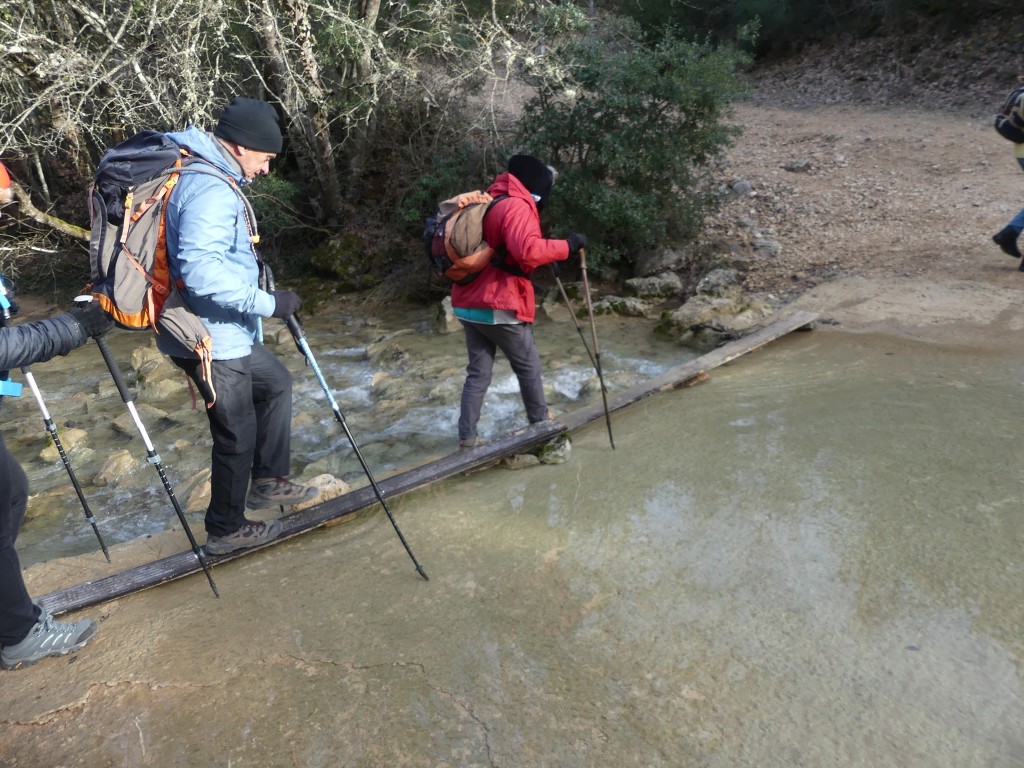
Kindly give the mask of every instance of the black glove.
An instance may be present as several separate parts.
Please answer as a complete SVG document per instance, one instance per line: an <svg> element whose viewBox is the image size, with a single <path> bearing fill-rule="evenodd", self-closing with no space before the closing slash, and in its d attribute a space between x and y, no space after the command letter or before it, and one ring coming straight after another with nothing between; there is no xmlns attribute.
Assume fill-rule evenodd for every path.
<svg viewBox="0 0 1024 768"><path fill-rule="evenodd" d="M96 338L104 335L113 329L115 325L111 317L95 302L90 302L73 308L68 312L81 327L85 334L90 337Z"/></svg>
<svg viewBox="0 0 1024 768"><path fill-rule="evenodd" d="M275 299L276 305L271 317L286 319L298 311L301 302L297 294L291 291L284 290L272 291L271 294Z"/></svg>
<svg viewBox="0 0 1024 768"><path fill-rule="evenodd" d="M567 240L569 248L570 257L579 255L579 250L588 248L588 240L585 234L579 233L573 233L568 236Z"/></svg>

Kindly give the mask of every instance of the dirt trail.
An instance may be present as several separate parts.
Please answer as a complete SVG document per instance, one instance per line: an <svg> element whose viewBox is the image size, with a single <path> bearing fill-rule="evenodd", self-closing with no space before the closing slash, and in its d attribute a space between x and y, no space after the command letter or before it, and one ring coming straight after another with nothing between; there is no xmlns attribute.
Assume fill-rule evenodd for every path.
<svg viewBox="0 0 1024 768"><path fill-rule="evenodd" d="M832 106L801 110L742 105L736 111L746 131L730 155L725 181L750 181L753 193L733 199L712 222L710 233L751 246L758 239L778 241L782 251L774 257L757 257L746 277L747 287L789 301L815 285L838 277L857 275L867 278L916 278L940 281L970 280L1012 290L1024 287L1024 275L1016 271L1017 263L994 246L990 238L1024 205L1024 176L1012 155L1012 145L992 131L988 116L883 108Z"/></svg>

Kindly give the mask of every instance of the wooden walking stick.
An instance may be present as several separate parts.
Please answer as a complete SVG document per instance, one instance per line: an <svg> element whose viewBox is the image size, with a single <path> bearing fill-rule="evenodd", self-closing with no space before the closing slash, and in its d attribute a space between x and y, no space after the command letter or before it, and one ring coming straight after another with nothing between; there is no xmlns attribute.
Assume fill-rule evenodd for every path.
<svg viewBox="0 0 1024 768"><path fill-rule="evenodd" d="M580 266L584 295L587 306L594 349L594 363L600 383L607 427L611 448L615 449L614 441L607 399L607 391L603 377L600 352L587 274L585 249L580 248L579 252L580 258Z"/></svg>

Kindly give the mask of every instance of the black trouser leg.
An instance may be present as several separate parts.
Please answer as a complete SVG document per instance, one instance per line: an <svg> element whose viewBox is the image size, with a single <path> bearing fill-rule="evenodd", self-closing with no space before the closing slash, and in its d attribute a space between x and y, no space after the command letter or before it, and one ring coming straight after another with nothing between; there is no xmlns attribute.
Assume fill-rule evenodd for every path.
<svg viewBox="0 0 1024 768"><path fill-rule="evenodd" d="M212 367L212 377L217 396L215 404L207 412L213 439L211 485L211 501L206 514L205 525L208 534L218 536L230 535L244 525L245 499L251 477L288 476L290 469L291 374L262 344L255 344L249 356L232 360L214 360ZM194 381L198 373L198 361L178 358L172 358Z"/></svg>
<svg viewBox="0 0 1024 768"><path fill-rule="evenodd" d="M19 561L15 548L15 540L26 511L28 488L28 482L23 470L0 437L0 645L13 645L23 640L38 620L39 610L32 602L24 584Z"/></svg>

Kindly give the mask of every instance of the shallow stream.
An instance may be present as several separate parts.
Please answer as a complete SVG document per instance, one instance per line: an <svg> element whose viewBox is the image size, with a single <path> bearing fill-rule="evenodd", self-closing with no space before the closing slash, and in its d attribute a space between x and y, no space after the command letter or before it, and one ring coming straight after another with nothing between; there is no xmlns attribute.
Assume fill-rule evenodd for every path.
<svg viewBox="0 0 1024 768"><path fill-rule="evenodd" d="M330 309L303 319L309 345L363 455L377 479L457 450L458 403L466 363L463 332L439 334L432 307L357 314ZM110 379L98 349L92 341L84 349L31 368L60 435L71 426L87 431L86 438L65 445L74 471L107 546L177 526L175 511L157 472L145 462L146 449ZM21 399L7 398L2 407L5 440L29 475L31 496L26 521L16 542L23 565L97 550L97 540L62 462L55 454L40 455L51 444L35 401L26 385ZM150 334L117 331L107 336L130 386L132 396L176 495L200 543L204 540L202 504L187 504L192 492L208 478L210 438L205 414L192 408L190 393L179 387L169 396L133 384L132 350L149 345ZM267 343L293 371L293 475L306 479L327 472L359 488L368 482L317 380L280 322L266 322ZM600 392L590 359L568 313L557 308L537 322L536 337L544 365L549 404L556 413L575 409ZM692 353L651 334L649 322L599 317L600 357L609 389L615 391L694 357ZM516 378L500 354L479 427L486 438L526 425ZM114 483L98 486L92 482L114 450L128 449L136 463ZM590 325L583 318L580 331L592 348ZM172 380L181 383L185 378L175 370ZM11 378L24 382L24 376L15 370Z"/></svg>
<svg viewBox="0 0 1024 768"><path fill-rule="evenodd" d="M2 718L32 726L10 728L12 755L30 755L55 744L96 764L151 766L209 764L209 743L219 744L220 765L415 766L856 766L866 768L1018 768L1024 749L1024 549L1021 417L1024 351L922 343L889 336L838 332L824 325L813 333L791 334L712 372L708 383L651 397L615 415L616 450L610 450L603 422L577 431L570 462L513 472L494 469L451 478L393 500L394 514L431 579L420 580L379 508L343 527L325 528L215 569L223 597L215 601L198 574L90 612L106 617L98 641L68 664L39 665L43 695L9 677ZM381 400L356 400L372 375L354 354L338 351L333 375L362 370L343 386L353 422L372 445L389 445L386 430L400 419L375 416ZM611 322L601 325L610 360L647 360L657 369L676 362L677 349L622 339ZM423 454L450 449L455 401L421 421ZM424 347L458 367L461 338L402 335L404 348ZM578 340L572 328L542 323L538 338ZM296 402L323 405L312 387L300 383ZM68 502L59 520L80 527ZM311 340L328 333L310 322Z"/></svg>

